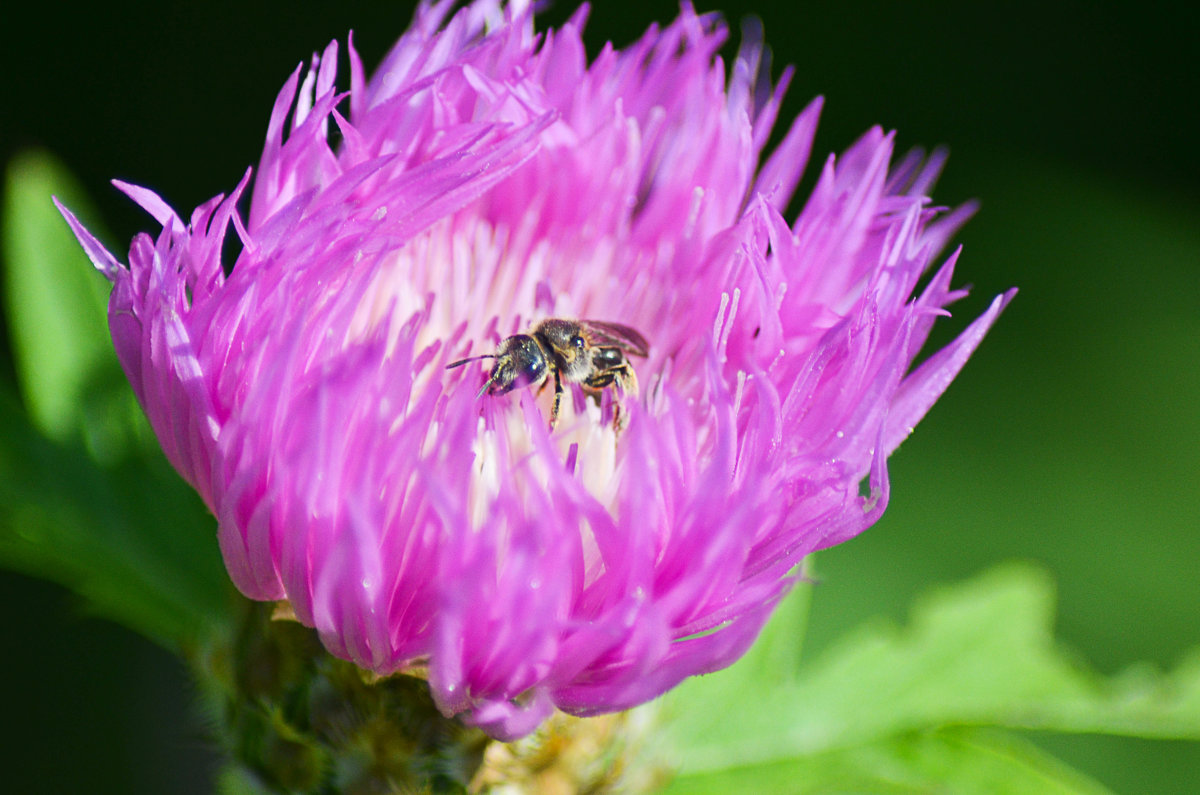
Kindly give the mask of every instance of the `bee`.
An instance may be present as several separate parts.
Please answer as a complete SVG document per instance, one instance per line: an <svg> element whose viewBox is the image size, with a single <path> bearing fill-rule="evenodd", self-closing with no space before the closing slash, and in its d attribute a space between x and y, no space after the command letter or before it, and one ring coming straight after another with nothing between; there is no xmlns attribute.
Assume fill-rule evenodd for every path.
<svg viewBox="0 0 1200 795"><path fill-rule="evenodd" d="M518 334L503 339L495 353L471 357L450 363L447 370L480 359L495 359L494 364L486 381L476 395L501 395L518 388L536 385L543 389L552 375L554 383L554 395L549 424L552 431L558 418L564 382L577 383L598 400L604 389L617 384L625 395L636 397L638 390L636 374L626 355L648 356L649 344L638 331L620 324L589 320L571 320L551 318L540 322L527 334ZM614 401L614 426L619 432L625 425L619 404Z"/></svg>

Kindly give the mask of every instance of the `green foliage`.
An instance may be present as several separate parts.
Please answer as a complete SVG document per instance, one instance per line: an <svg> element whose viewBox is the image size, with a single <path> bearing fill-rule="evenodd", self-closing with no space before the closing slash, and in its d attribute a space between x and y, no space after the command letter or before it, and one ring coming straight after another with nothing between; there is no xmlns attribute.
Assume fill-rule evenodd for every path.
<svg viewBox="0 0 1200 795"><path fill-rule="evenodd" d="M85 219L94 215L78 186L60 164L45 153L28 152L16 158L9 167L5 183L5 211L1 238L7 267L4 274L5 307L21 395L35 427L52 440L64 442L80 438L97 461L116 461L138 440L144 442L153 439L123 376L109 337L105 309L110 286L93 269L50 198L55 194Z"/></svg>
<svg viewBox="0 0 1200 795"><path fill-rule="evenodd" d="M1056 795L1105 793L1109 790L1017 737L998 731L958 728L907 734L851 748L704 774L680 776L667 790L672 795L718 795L731 792L842 793L954 793L958 795Z"/></svg>
<svg viewBox="0 0 1200 795"><path fill-rule="evenodd" d="M229 583L218 554L213 521L198 499L159 456L145 456L100 469L79 447L52 443L31 428L11 395L0 392L0 565L56 581L84 596L91 611L130 627L172 650L222 626L229 609Z"/></svg>
<svg viewBox="0 0 1200 795"><path fill-rule="evenodd" d="M6 306L22 403L8 389L0 389L0 565L62 583L85 598L90 609L178 651L227 624L231 587L220 560L212 520L195 494L173 473L156 447L121 372L108 335L105 318L106 281L92 269L48 197L54 192L78 209L85 206L66 173L48 156L32 154L19 158L7 172L4 234Z"/></svg>
<svg viewBox="0 0 1200 795"><path fill-rule="evenodd" d="M785 660L770 647L795 645L797 634L777 620L750 657L728 670L684 685L667 698L668 735L679 760L680 775L670 792L717 792L734 777L743 786L770 788L773 782L788 781L788 791L924 791L931 788L957 792L1096 792L1102 788L1003 729L1106 733L1161 738L1200 739L1200 656L1194 656L1168 675L1139 667L1108 679L1080 666L1053 640L1053 587L1041 569L1010 563L966 584L936 591L917 604L907 629L875 623L850 633L810 663L785 670L769 670L768 660ZM763 687L763 680L782 683Z"/></svg>

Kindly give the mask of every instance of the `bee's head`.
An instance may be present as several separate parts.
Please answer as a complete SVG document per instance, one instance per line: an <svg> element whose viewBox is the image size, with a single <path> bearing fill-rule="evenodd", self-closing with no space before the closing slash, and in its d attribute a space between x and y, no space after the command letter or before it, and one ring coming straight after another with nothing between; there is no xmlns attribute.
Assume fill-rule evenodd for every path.
<svg viewBox="0 0 1200 795"><path fill-rule="evenodd" d="M545 379L549 370L549 365L541 346L532 336L523 334L509 337L502 342L496 355L496 360L483 390L492 395L500 395L521 387L539 383Z"/></svg>

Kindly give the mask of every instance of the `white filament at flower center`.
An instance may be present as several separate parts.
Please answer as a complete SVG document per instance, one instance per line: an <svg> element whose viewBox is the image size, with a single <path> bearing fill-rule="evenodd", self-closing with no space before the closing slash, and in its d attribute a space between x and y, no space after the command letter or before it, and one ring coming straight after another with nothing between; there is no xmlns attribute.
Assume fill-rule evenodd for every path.
<svg viewBox="0 0 1200 795"><path fill-rule="evenodd" d="M521 407L516 405L504 412L497 428L487 429L481 417L472 447L475 463L467 494L467 503L473 528L484 527L491 513L491 506L502 488L516 488L518 497L524 499L529 489L545 490L553 473L548 471L548 466L563 467L569 459L572 445L577 446L573 475L591 495L610 508L615 495L616 477L616 435L611 425L602 425L600 409L588 400L582 412L576 415L572 400L565 396L558 426L551 440L560 458L550 461L537 454ZM545 393L537 402L543 414L549 402ZM491 399L518 400L515 394Z"/></svg>
<svg viewBox="0 0 1200 795"><path fill-rule="evenodd" d="M569 275L564 278L560 253L546 240L529 243L535 236L498 229L479 217L459 214L434 226L388 256L378 267L352 321L349 345L386 325L390 357L406 324L420 312L429 314L416 333L412 350L418 354L435 343L443 346L434 364L414 375L413 396L430 389L480 388L493 362L489 358L449 371L443 366L454 359L493 352L503 337L527 331L537 322L548 317L576 318L597 304L586 274L606 274L610 246L596 246L590 252L593 262L582 262L573 254ZM517 498L525 502L529 489L545 490L549 477L559 477L573 457L573 476L591 496L612 510L617 482L616 432L596 402L578 393L578 388L566 383L552 440L556 461L538 453L523 403L535 400L540 421L549 423L554 391L552 376L541 388L534 386L495 396L485 395L478 400L497 402L494 427L488 428L482 415L470 451L475 459L465 493L468 514L475 529L486 527L500 489L515 489ZM426 438L422 458L433 454L440 429L433 427ZM584 550L594 550L594 542L585 537ZM603 285L596 284L594 291L604 296ZM554 289L566 277L571 284Z"/></svg>

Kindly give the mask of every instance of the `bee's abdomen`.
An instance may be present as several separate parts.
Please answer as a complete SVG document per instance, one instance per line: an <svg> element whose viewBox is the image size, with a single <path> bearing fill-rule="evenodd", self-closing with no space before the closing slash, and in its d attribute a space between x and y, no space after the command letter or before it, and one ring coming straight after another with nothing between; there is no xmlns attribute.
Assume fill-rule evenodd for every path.
<svg viewBox="0 0 1200 795"><path fill-rule="evenodd" d="M624 354L619 348L613 347L604 347L594 350L592 358L592 364L594 369L603 371L625 364L626 358Z"/></svg>

